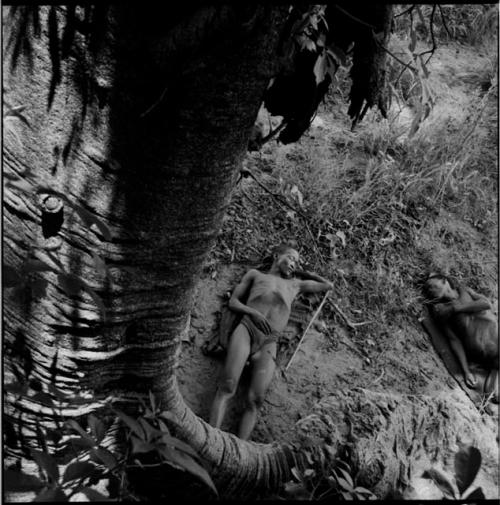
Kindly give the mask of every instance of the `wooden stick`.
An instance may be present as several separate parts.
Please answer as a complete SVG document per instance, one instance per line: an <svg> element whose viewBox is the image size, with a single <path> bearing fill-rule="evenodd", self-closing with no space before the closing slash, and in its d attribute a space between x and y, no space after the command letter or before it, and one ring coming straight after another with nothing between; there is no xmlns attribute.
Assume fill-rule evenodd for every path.
<svg viewBox="0 0 500 505"><path fill-rule="evenodd" d="M317 316L321 310L323 306L326 301L328 295L328 291L327 290L323 299L315 313L311 319L302 336L293 354L285 368L285 372L288 369L294 358L304 338L311 326Z"/></svg>

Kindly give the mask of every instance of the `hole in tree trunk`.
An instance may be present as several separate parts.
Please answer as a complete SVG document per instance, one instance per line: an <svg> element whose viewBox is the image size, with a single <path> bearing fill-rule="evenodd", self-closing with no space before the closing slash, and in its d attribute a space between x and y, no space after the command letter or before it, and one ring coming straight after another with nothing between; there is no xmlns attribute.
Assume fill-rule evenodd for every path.
<svg viewBox="0 0 500 505"><path fill-rule="evenodd" d="M56 196L52 195L48 195L43 198L41 203L42 211L42 231L44 238L48 238L57 235L62 226L63 221L64 219L63 204L62 200Z"/></svg>

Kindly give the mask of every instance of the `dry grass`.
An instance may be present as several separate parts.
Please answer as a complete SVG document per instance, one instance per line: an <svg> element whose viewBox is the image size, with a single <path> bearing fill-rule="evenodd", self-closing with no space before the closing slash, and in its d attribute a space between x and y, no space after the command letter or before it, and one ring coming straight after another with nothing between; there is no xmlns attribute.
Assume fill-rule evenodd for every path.
<svg viewBox="0 0 500 505"><path fill-rule="evenodd" d="M497 174L496 128L498 88L496 84L483 92L479 80L464 82L456 76L457 72L474 74L479 65L475 59L464 56L461 68L450 70L455 58L454 49L436 59L436 70L431 83L438 97L434 110L412 138L407 137L414 109L405 105L400 108L395 104L386 120L371 112L353 133L346 118L342 119L329 102L320 112L317 124L301 142L288 146L267 145L262 152L249 158L249 166L267 186L303 214L305 219L279 204L252 182L245 180L244 191L267 218L246 223L247 231L233 233L232 240L251 245L257 242L247 234L250 228L263 243L273 243L293 237L299 240L302 254L309 266L335 280L337 296L353 321L371 319L376 323L356 329L357 337L387 333L394 324L405 324L409 315L416 316L420 309L420 293L416 281L437 261L433 252L419 242L420 232L428 226L444 211L449 211L457 219L485 233L492 244L498 219L497 208L498 179ZM461 269L465 282L473 273L464 260L456 260L451 269ZM461 258L466 244L453 237L455 250L450 257ZM302 206L295 190L295 185L303 197ZM237 191L234 202L240 202L241 192ZM363 315L350 311L362 309ZM263 250L259 244L253 250Z"/></svg>
<svg viewBox="0 0 500 505"><path fill-rule="evenodd" d="M268 188L298 210L294 214L251 180L244 180L233 196L230 213L218 242L226 260L251 263L250 259L262 257L273 244L292 238L299 240L301 254L308 267L332 279L335 284L334 299L352 322L371 320L373 324L357 327L352 334L355 341L375 337L381 345L399 328L406 328L411 318L416 323L421 307L421 297L418 281L431 267L441 267L468 284L488 294L495 291L498 273L493 264L485 265L489 253L472 260L478 249L471 249L471 240L482 240L486 249L496 248L498 186L497 119L498 85L494 78L487 90L483 88L485 63L496 54L493 47L489 57L481 56L477 49L463 47L458 54L454 46L441 48L432 60L430 84L438 97L434 109L414 136L407 137L414 112L412 96L393 103L388 119L381 119L376 112L369 112L363 122L352 132L341 103L347 87L343 80L318 113L318 119L300 142L286 146L271 143L247 159L248 166ZM323 311L325 317L338 318L326 305ZM457 232L450 232L450 223L457 227Z"/></svg>

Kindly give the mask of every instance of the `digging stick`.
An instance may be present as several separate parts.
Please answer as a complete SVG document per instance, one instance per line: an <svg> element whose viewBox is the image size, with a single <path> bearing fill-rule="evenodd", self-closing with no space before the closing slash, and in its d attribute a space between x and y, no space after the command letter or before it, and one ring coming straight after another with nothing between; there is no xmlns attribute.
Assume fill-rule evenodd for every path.
<svg viewBox="0 0 500 505"><path fill-rule="evenodd" d="M293 354L285 368L285 372L288 369L294 358L304 338L311 326L314 321L318 315L327 299L328 294L328 290L325 294L323 299L315 313L311 319L304 332Z"/></svg>

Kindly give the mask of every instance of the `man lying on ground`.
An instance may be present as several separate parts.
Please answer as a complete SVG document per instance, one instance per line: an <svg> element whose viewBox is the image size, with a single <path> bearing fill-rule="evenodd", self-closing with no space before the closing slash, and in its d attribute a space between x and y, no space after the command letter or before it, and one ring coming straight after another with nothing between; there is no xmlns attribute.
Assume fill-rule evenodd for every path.
<svg viewBox="0 0 500 505"><path fill-rule="evenodd" d="M230 337L227 353L210 414L210 424L219 428L223 420L228 400L235 394L245 363L250 359L251 375L246 407L239 426L238 436L243 439L248 439L256 423L258 410L261 406L275 370L278 337L287 325L291 310L292 302L299 293L312 293L330 290L334 286L331 282L315 274L298 270L299 254L291 245L284 244L277 247L273 257L274 261L267 275L254 269L248 271L233 291L229 304L230 310L243 314L243 318ZM242 303L247 293L248 297L246 303Z"/></svg>
<svg viewBox="0 0 500 505"><path fill-rule="evenodd" d="M470 361L476 361L490 370L486 380L484 390L487 395L492 394L492 400L498 404L498 383L499 361L498 324L490 303L485 297L464 286L456 286L447 276L434 272L428 276L425 285L425 289L430 302L432 315L449 341L450 345L458 360L462 369L467 386L473 388L476 384L476 379L470 370L469 365Z"/></svg>

